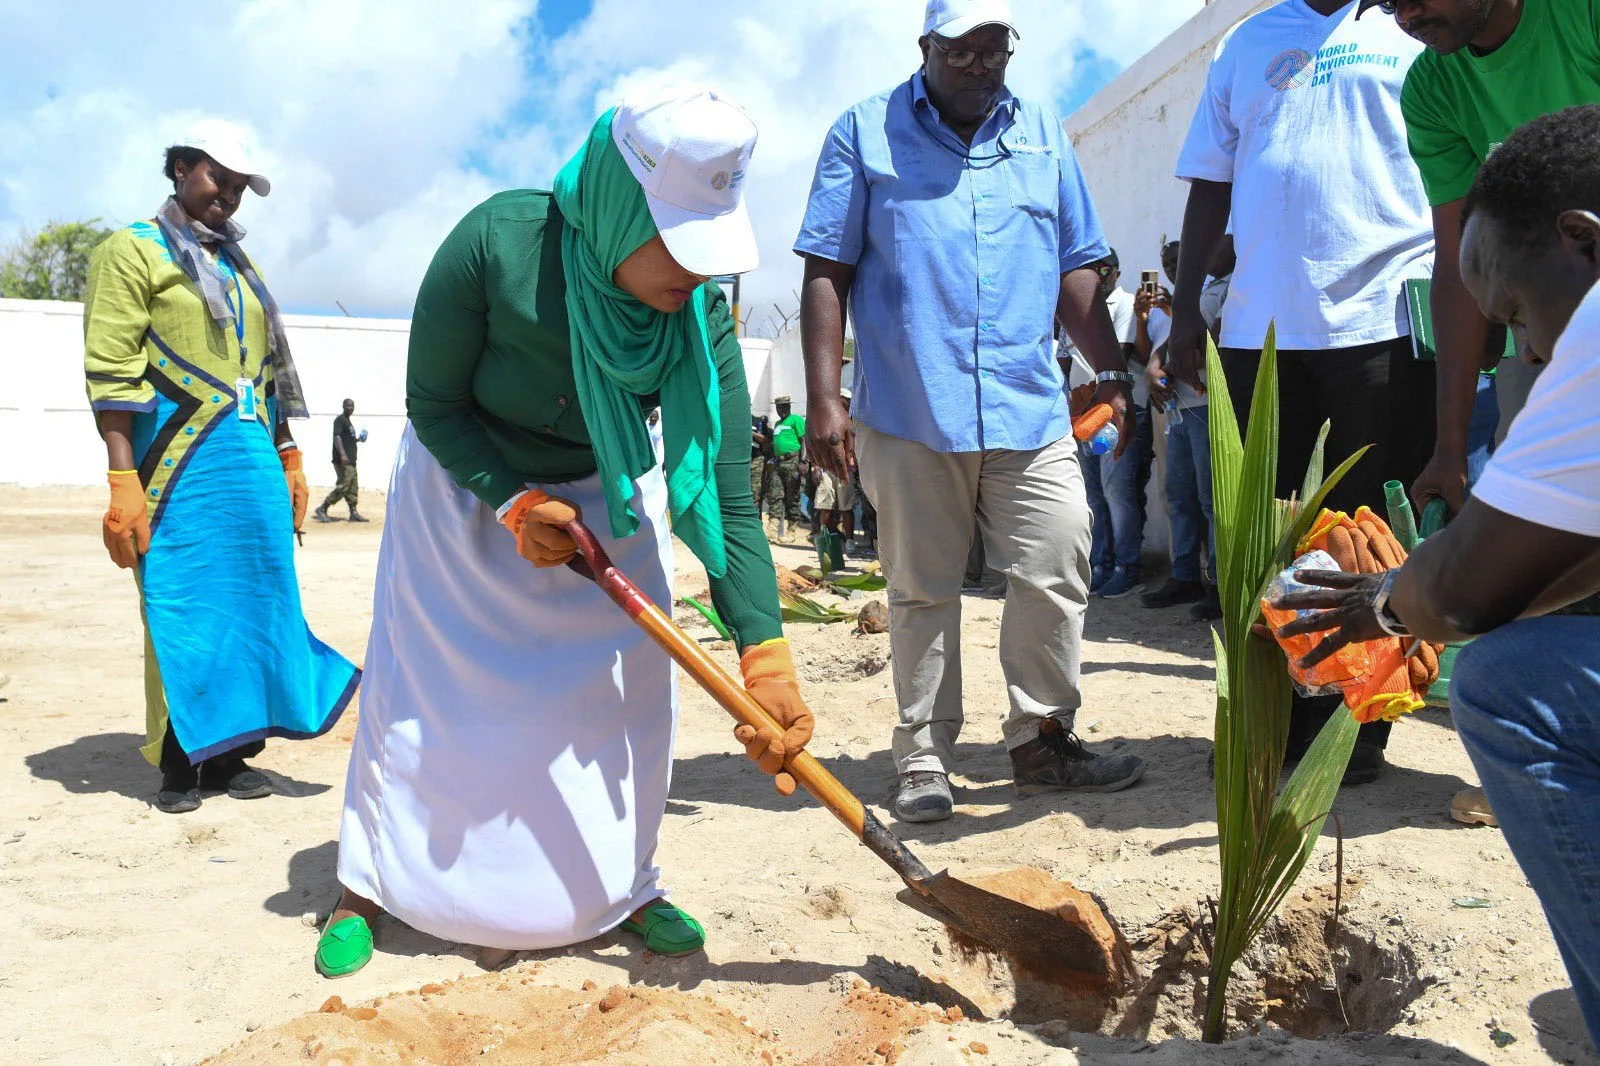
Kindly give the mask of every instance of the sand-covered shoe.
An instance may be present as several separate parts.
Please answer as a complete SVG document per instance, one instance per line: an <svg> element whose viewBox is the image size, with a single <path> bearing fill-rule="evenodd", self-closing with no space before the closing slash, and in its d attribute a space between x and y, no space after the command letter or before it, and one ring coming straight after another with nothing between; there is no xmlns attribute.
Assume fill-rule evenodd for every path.
<svg viewBox="0 0 1600 1066"><path fill-rule="evenodd" d="M679 908L660 899L644 908L641 922L634 922L631 917L620 924L622 928L643 938L647 949L663 956L682 956L704 949L705 935L702 924Z"/></svg>
<svg viewBox="0 0 1600 1066"><path fill-rule="evenodd" d="M365 919L358 915L351 915L335 923L331 921L319 939L315 956L315 964L318 971L328 978L342 977L359 971L370 961L373 953L373 939L371 930Z"/></svg>
<svg viewBox="0 0 1600 1066"><path fill-rule="evenodd" d="M1098 755L1087 750L1076 736L1065 730L1055 719L1046 719L1041 725L1038 737L1010 751L1015 785L1019 795L1026 796L1053 790L1097 793L1118 791L1135 783L1143 776L1144 764L1139 757L1127 754L1110 754Z"/></svg>

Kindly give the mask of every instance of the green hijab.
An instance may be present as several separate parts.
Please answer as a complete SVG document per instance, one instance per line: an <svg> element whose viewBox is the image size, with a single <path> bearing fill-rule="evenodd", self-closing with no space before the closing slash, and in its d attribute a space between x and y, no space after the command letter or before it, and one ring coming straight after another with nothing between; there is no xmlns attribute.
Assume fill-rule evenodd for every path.
<svg viewBox="0 0 1600 1066"><path fill-rule="evenodd" d="M613 537L633 536L640 522L631 505L635 481L656 466L656 457L637 397L659 392L669 507L674 531L715 577L725 576L726 558L714 467L721 441L719 381L707 325L708 286L699 286L682 312L666 314L648 307L612 283L613 272L629 255L659 234L639 185L612 139L613 113L609 111L595 123L586 142L557 175L552 192L566 223L562 244L572 355L579 401L594 448Z"/></svg>

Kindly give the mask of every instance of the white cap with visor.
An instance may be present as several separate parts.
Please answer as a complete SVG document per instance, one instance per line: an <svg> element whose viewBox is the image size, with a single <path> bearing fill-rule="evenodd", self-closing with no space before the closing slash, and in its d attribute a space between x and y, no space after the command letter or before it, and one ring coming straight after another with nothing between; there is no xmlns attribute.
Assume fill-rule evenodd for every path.
<svg viewBox="0 0 1600 1066"><path fill-rule="evenodd" d="M1009 0L929 0L925 15L923 35L936 34L947 39L959 38L982 26L996 24L1004 26L1015 37L1020 37L1015 28Z"/></svg>
<svg viewBox="0 0 1600 1066"><path fill-rule="evenodd" d="M698 87L682 87L636 95L616 108L611 133L630 171L645 191L647 205L669 253L686 271L705 276L740 274L755 269L760 259L755 236L742 193L758 132L753 120L742 108L708 89Z"/></svg>
<svg viewBox="0 0 1600 1066"><path fill-rule="evenodd" d="M270 193L271 183L260 171L260 163L247 138L241 135L238 129L226 121L215 119L203 119L192 124L177 143L203 152L217 164L245 178L250 189L263 198Z"/></svg>

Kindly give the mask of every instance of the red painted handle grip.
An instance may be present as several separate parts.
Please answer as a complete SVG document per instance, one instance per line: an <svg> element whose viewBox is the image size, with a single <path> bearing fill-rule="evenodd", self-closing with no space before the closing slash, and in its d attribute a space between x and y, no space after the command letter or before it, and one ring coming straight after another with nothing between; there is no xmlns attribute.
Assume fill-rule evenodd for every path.
<svg viewBox="0 0 1600 1066"><path fill-rule="evenodd" d="M636 619L651 606L651 601L613 564L605 550L593 533L580 520L576 519L563 526L578 546L579 553L567 562L568 567L576 573L594 582L632 618Z"/></svg>

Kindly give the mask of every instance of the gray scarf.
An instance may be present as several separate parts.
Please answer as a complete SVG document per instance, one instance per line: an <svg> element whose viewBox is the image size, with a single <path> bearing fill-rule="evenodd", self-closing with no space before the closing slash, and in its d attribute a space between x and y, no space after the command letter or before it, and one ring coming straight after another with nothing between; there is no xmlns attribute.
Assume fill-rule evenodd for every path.
<svg viewBox="0 0 1600 1066"><path fill-rule="evenodd" d="M278 307L238 242L247 234L243 228L231 220L225 221L222 233L217 233L189 217L175 197L169 197L156 214L156 221L165 238L174 263L198 286L212 317L224 331L234 329L234 313L225 294L225 282L216 264L202 249L202 242L215 242L258 298L266 314L268 339L268 361L273 365L279 419L309 417Z"/></svg>

